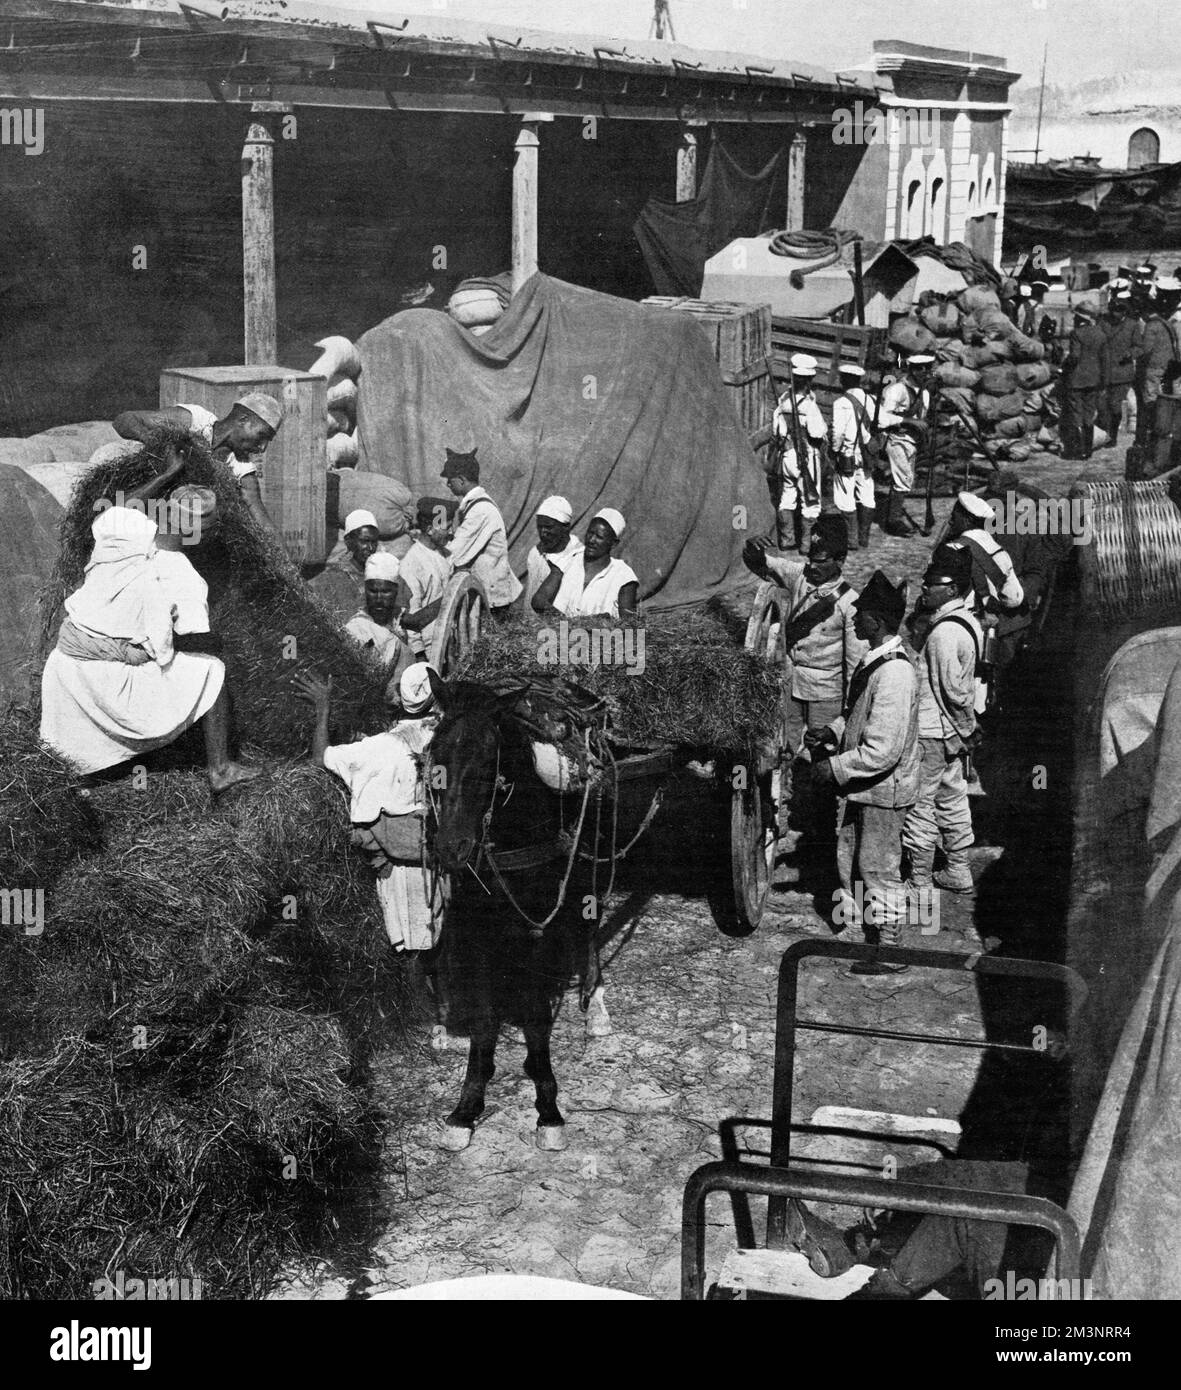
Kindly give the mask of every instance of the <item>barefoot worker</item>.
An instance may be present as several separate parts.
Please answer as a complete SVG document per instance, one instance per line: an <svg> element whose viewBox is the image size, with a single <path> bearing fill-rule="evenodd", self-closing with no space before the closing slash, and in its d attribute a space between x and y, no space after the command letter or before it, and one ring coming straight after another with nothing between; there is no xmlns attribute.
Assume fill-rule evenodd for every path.
<svg viewBox="0 0 1181 1390"><path fill-rule="evenodd" d="M313 759L340 778L349 789L353 844L363 851L377 874L377 892L388 938L397 950L429 950L437 941L440 913L432 911L422 853L426 805L421 772L422 759L434 730L433 703L428 664L421 662L409 666L400 679L398 717L387 732L346 744L330 746L331 681L312 673L297 673L291 680L298 694L314 707L316 719L313 735Z"/></svg>
<svg viewBox="0 0 1181 1390"><path fill-rule="evenodd" d="M552 562L549 575L532 600L532 608L539 613L557 611L569 617L605 615L618 619L635 614L638 597L638 579L631 567L611 554L622 537L626 524L623 514L612 508L604 508L596 513L587 529L584 549L568 562L564 570Z"/></svg>
<svg viewBox="0 0 1181 1390"><path fill-rule="evenodd" d="M161 427L178 424L209 446L215 458L227 464L253 517L266 531L276 530L263 502L259 480L259 466L270 442L276 436L283 418L282 406L273 396L260 392L251 392L239 399L221 419L207 408L194 404L182 404L157 410L123 412L114 418L113 427L122 438L146 442Z"/></svg>
<svg viewBox="0 0 1181 1390"><path fill-rule="evenodd" d="M97 772L170 743L198 720L202 720L210 782L216 794L259 774L230 760L228 753L228 703L223 662L212 654L177 649L180 636L210 632L206 584L183 553L158 547L157 526L139 510L111 506L92 523L94 546L82 586L64 601L66 616L43 673L41 737L84 773Z"/></svg>

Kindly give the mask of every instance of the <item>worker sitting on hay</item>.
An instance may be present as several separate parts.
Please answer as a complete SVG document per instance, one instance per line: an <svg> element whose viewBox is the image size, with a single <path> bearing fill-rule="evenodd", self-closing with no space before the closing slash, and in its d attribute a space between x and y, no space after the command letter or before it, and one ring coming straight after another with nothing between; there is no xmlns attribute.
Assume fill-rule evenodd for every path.
<svg viewBox="0 0 1181 1390"><path fill-rule="evenodd" d="M270 442L276 436L283 417L282 405L273 397L261 392L251 392L236 401L226 416L219 418L205 407L194 404L181 404L153 411L125 411L115 417L113 427L122 438L146 443L163 428L178 424L209 447L214 458L228 465L238 485L242 497L255 520L267 531L278 534L263 502L259 481L259 466Z"/></svg>
<svg viewBox="0 0 1181 1390"><path fill-rule="evenodd" d="M344 781L350 792L351 842L363 851L377 874L377 892L389 941L397 950L426 951L436 945L441 919L441 907L428 880L422 853L426 805L422 779L422 760L434 730L431 670L424 661L409 666L401 676L396 704L400 716L386 732L346 744L330 746L331 679L308 672L297 673L291 680L298 694L314 707L316 719L313 735L313 758Z"/></svg>
<svg viewBox="0 0 1181 1390"><path fill-rule="evenodd" d="M66 615L42 675L41 739L86 774L95 773L171 743L198 720L202 720L210 784L217 795L259 774L231 760L228 753L229 712L223 661L205 652L181 649L184 635L209 633L208 586L179 548L185 533L193 534L192 517L166 537L144 513L124 505L103 510L91 527L94 543L82 585L63 601ZM184 463L177 460L140 492L161 490Z"/></svg>
<svg viewBox="0 0 1181 1390"><path fill-rule="evenodd" d="M549 575L551 564L564 573L573 559L583 552L583 543L572 531L573 508L565 497L556 495L546 498L534 513L539 542L530 549L526 562L525 587L525 603L529 606Z"/></svg>
<svg viewBox="0 0 1181 1390"><path fill-rule="evenodd" d="M459 499L454 536L446 548L455 571L469 571L485 585L492 614L505 617L522 592L522 586L509 565L506 527L498 507L486 490L479 485L480 467L476 449L461 453L447 448L445 463L441 474L453 495Z"/></svg>
<svg viewBox="0 0 1181 1390"><path fill-rule="evenodd" d="M584 548L569 561L564 570L556 563L551 562L549 575L533 598L532 607L538 613L555 612L570 617L605 615L618 620L635 614L638 596L638 579L631 567L611 554L627 528L623 514L612 508L602 508L596 513L587 530Z"/></svg>
<svg viewBox="0 0 1181 1390"><path fill-rule="evenodd" d="M341 543L330 555L323 569L309 581L308 587L325 608L335 616L338 622L345 624L364 604L365 567L370 557L381 549L380 534L376 517L367 509L359 508L349 512L345 519Z"/></svg>

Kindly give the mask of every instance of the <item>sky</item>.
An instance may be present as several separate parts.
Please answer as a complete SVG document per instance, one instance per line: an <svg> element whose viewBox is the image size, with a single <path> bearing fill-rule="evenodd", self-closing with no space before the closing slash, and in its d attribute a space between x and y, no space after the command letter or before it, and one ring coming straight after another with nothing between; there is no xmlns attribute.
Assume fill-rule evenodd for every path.
<svg viewBox="0 0 1181 1390"><path fill-rule="evenodd" d="M690 45L808 61L831 67L849 66L869 56L873 38L903 39L1000 55L1031 84L1038 83L1044 46L1048 41L1047 83L1062 86L1135 68L1181 67L1181 28L1176 0L668 0L676 40ZM318 0L321 4L395 14L451 15L461 19L536 28L599 33L618 38L647 38L654 0L407 0Z"/></svg>

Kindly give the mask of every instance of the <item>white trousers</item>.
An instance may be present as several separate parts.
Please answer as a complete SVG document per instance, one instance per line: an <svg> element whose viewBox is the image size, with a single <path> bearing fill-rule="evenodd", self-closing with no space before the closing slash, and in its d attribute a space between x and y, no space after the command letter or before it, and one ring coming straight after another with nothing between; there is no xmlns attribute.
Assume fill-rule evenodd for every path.
<svg viewBox="0 0 1181 1390"><path fill-rule="evenodd" d="M858 505L872 509L875 505L875 496L873 479L860 463L851 477L834 471L832 480L833 500L837 510L846 513L854 512Z"/></svg>

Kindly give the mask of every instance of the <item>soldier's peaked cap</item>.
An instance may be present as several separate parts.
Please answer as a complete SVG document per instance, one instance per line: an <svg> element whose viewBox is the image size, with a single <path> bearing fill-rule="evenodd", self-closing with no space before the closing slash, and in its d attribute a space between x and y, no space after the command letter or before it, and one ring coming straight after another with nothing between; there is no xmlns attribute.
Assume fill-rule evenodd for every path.
<svg viewBox="0 0 1181 1390"><path fill-rule="evenodd" d="M899 626L905 613L906 601L906 584L904 580L894 586L882 570L878 569L871 575L854 604L855 608L878 616L895 629Z"/></svg>

